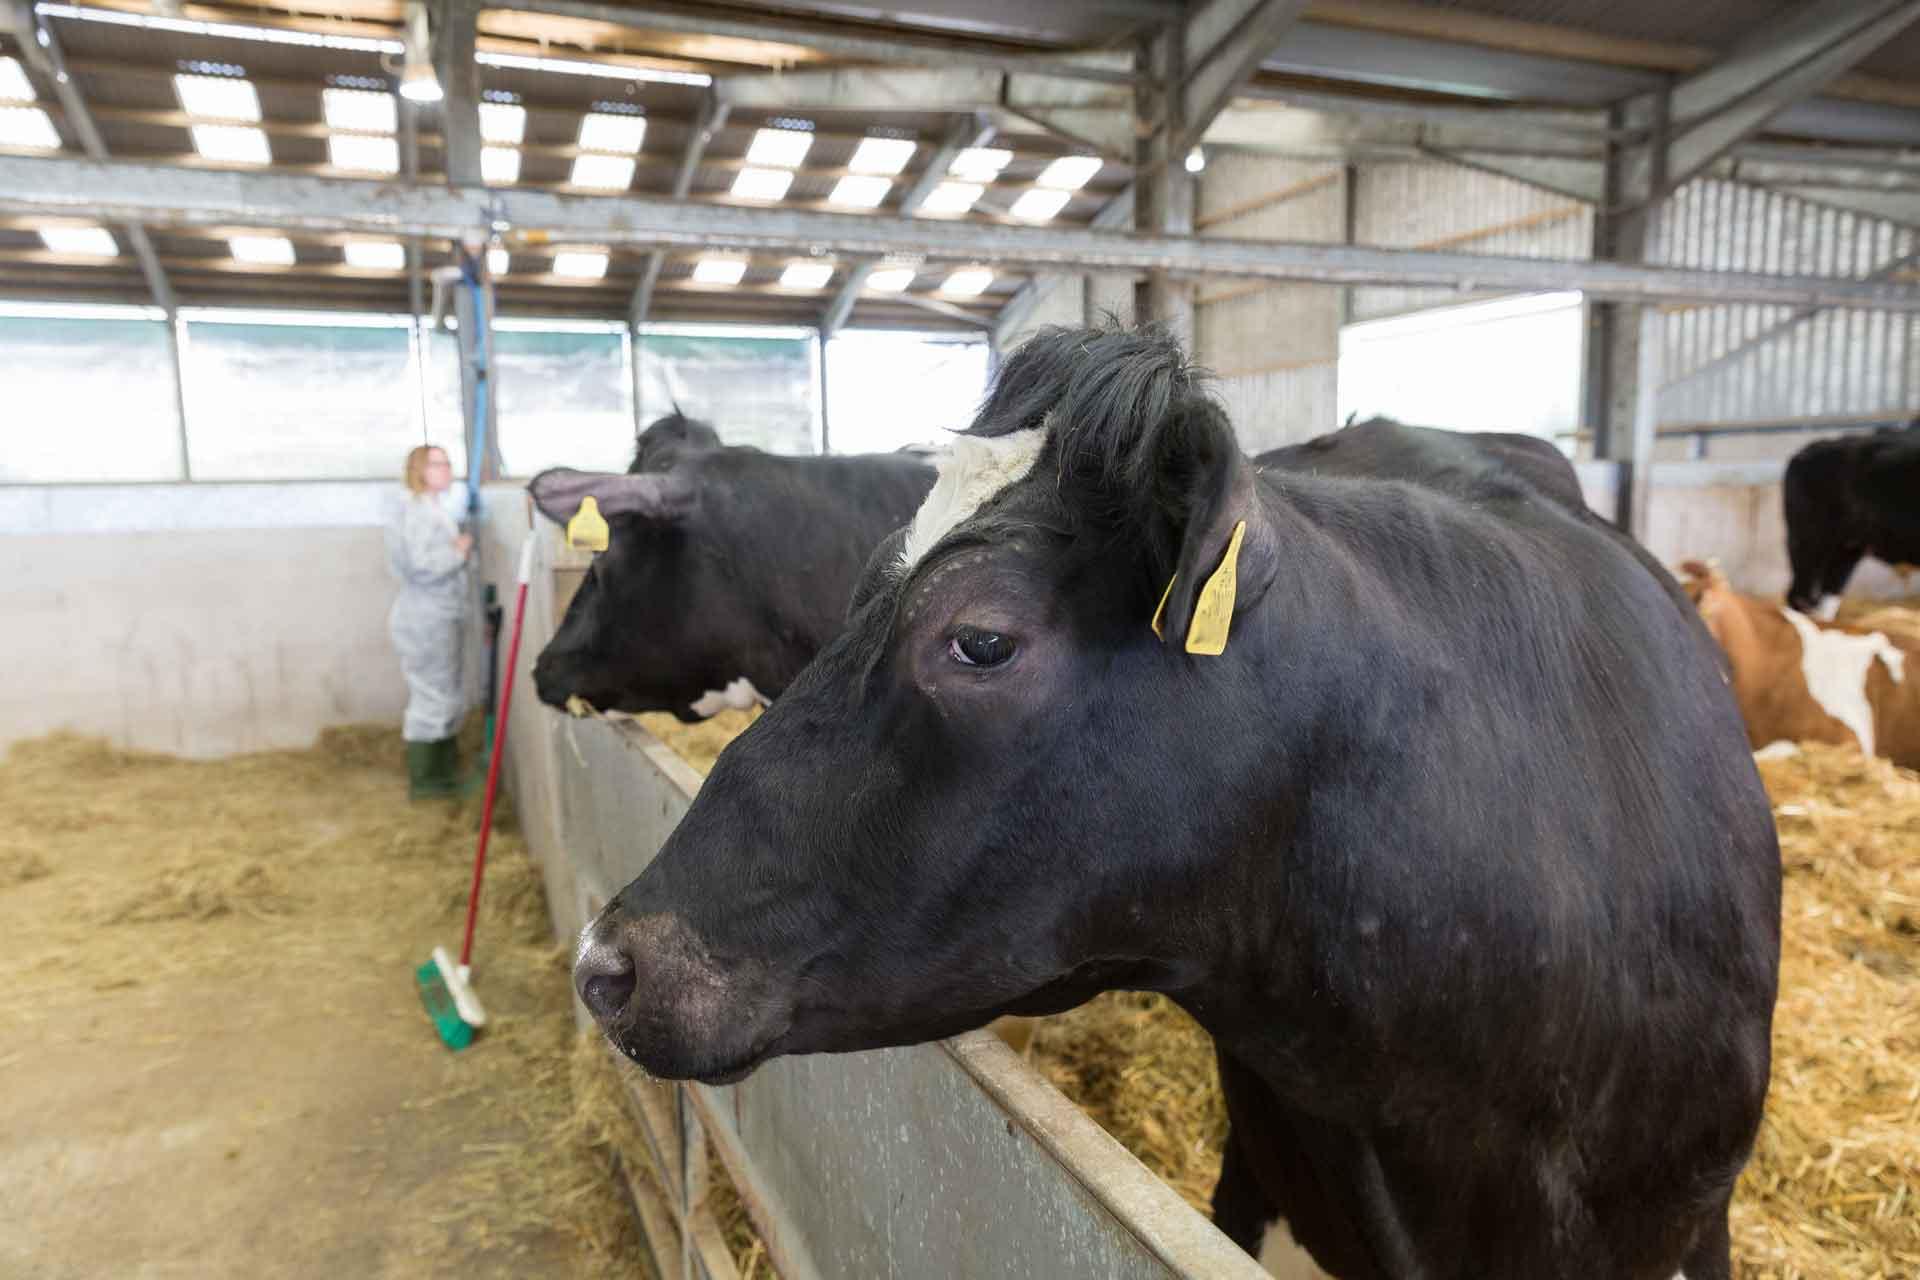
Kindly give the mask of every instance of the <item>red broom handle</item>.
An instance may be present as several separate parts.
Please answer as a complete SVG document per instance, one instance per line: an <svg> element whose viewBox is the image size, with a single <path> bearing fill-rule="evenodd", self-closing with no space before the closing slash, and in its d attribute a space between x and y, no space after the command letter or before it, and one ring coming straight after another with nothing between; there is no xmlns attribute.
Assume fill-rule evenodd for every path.
<svg viewBox="0 0 1920 1280"><path fill-rule="evenodd" d="M534 534L530 531L525 538L520 559L516 601L505 680L502 685L500 712L493 739L463 941L459 962L463 970L469 966L477 918L477 913L496 798L498 781L517 671L517 663L531 570Z"/></svg>

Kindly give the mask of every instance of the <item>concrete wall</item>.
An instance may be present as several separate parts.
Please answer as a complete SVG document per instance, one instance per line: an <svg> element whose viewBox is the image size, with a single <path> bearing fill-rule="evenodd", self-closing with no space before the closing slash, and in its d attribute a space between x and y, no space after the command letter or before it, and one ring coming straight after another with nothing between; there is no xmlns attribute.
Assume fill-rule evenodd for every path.
<svg viewBox="0 0 1920 1280"><path fill-rule="evenodd" d="M395 587L386 567L379 517L391 484L68 486L0 490L0 618L7 619L6 678L0 685L0 744L64 728L106 736L119 745L203 757L257 749L308 746L323 727L362 722L399 723L406 696L385 626Z"/></svg>

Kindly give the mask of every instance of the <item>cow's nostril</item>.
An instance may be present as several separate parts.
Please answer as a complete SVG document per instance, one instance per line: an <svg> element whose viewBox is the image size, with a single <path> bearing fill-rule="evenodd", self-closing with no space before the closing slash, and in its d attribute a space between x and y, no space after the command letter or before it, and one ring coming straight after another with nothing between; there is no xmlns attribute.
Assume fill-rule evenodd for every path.
<svg viewBox="0 0 1920 1280"><path fill-rule="evenodd" d="M612 1020L626 1005L634 993L636 982L634 973L631 969L615 974L599 974L585 978L580 987L582 999L595 1018L603 1023Z"/></svg>

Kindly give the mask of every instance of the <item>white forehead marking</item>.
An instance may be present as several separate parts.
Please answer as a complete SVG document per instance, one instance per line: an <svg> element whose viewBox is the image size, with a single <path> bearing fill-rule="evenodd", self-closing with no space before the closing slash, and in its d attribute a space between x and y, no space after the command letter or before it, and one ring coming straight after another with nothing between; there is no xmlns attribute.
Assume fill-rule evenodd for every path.
<svg viewBox="0 0 1920 1280"><path fill-rule="evenodd" d="M770 701L743 675L735 679L722 690L709 690L689 706L692 713L703 718L709 718L726 709L744 710L756 705L765 705Z"/></svg>
<svg viewBox="0 0 1920 1280"><path fill-rule="evenodd" d="M1026 477L1046 443L1047 431L1043 425L996 437L957 436L949 453L939 461L937 481L914 518L903 545L898 568L901 575L911 570L938 542L1006 488Z"/></svg>
<svg viewBox="0 0 1920 1280"><path fill-rule="evenodd" d="M1878 632L1861 635L1819 629L1805 616L1783 608L1782 612L1798 634L1802 645L1801 666L1808 690L1825 711L1853 732L1864 755L1873 755L1875 743L1873 713L1866 696L1866 682L1872 662L1879 657L1897 682L1904 676L1904 654Z"/></svg>

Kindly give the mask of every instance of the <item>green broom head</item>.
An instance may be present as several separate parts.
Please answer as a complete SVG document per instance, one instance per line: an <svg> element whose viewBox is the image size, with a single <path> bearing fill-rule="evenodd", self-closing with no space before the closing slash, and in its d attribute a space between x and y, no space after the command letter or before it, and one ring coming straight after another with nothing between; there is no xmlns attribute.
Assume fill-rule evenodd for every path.
<svg viewBox="0 0 1920 1280"><path fill-rule="evenodd" d="M422 1003L446 1047L456 1051L466 1048L473 1042L475 1028L462 1018L453 995L437 964L431 960L416 969L416 980Z"/></svg>

